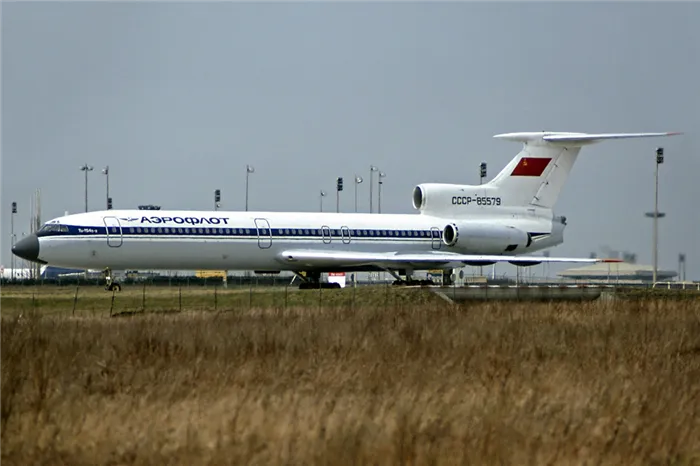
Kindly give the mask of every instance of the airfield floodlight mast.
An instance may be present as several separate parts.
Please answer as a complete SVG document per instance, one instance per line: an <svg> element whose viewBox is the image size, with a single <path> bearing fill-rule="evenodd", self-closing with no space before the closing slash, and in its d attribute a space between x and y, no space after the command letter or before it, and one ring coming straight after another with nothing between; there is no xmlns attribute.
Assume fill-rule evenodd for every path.
<svg viewBox="0 0 700 466"><path fill-rule="evenodd" d="M106 166L103 170L102 168L102 172L106 177L106 196L107 210L111 210L112 208L112 201L109 194L109 166Z"/></svg>
<svg viewBox="0 0 700 466"><path fill-rule="evenodd" d="M85 196L84 194L85 200L85 212L88 212L88 172L93 170L93 167L88 165L89 164L84 164L84 165L80 167L80 170L85 172Z"/></svg>
<svg viewBox="0 0 700 466"><path fill-rule="evenodd" d="M338 176L337 180L336 199L336 212L339 213L339 199L340 193L343 189L343 178Z"/></svg>
<svg viewBox="0 0 700 466"><path fill-rule="evenodd" d="M370 168L370 213L373 213L373 173L379 169L375 166L371 165Z"/></svg>
<svg viewBox="0 0 700 466"><path fill-rule="evenodd" d="M658 183L659 165L663 163L664 159L664 149L660 146L656 151L655 178L655 206L653 212L648 212L644 215L653 219L653 274L652 283L656 283L657 279L658 263L658 219L665 217L665 213L658 211Z"/></svg>
<svg viewBox="0 0 700 466"><path fill-rule="evenodd" d="M11 205L11 249L13 248L15 243L14 224L14 218L17 211L17 202L13 201ZM15 254L11 252L11 279L14 280L15 276Z"/></svg>
<svg viewBox="0 0 700 466"><path fill-rule="evenodd" d="M221 205L221 190L217 188L214 192L214 210L217 212Z"/></svg>
<svg viewBox="0 0 700 466"><path fill-rule="evenodd" d="M385 176L386 178L386 173L380 171L378 174L378 213L381 214L381 190L383 182L382 180Z"/></svg>
<svg viewBox="0 0 700 466"><path fill-rule="evenodd" d="M482 185L483 183L484 178L486 178L487 170L487 166L486 162L482 162L480 165L480 180L479 184ZM479 268L479 275L483 277L483 268L481 265ZM495 269L495 265L494 263L494 267Z"/></svg>
<svg viewBox="0 0 700 466"><path fill-rule="evenodd" d="M655 214L654 219L654 247L653 268L654 270L653 277L654 284L657 280L658 256L658 220L659 216L658 205L658 183L659 165L663 163L664 159L664 149L660 147L656 149L655 181L655 206L654 210Z"/></svg>
<svg viewBox="0 0 700 466"><path fill-rule="evenodd" d="M245 207L245 211L248 211L249 188L249 175L254 172L254 167L250 165L246 165L246 186Z"/></svg>
<svg viewBox="0 0 700 466"><path fill-rule="evenodd" d="M487 174L487 164L486 162L482 162L480 165L480 185L483 184L483 180L486 178Z"/></svg>
<svg viewBox="0 0 700 466"><path fill-rule="evenodd" d="M362 177L355 175L355 182L354 201L355 213L357 213L358 212L357 207L357 195L358 185L362 183L363 181Z"/></svg>
<svg viewBox="0 0 700 466"><path fill-rule="evenodd" d="M323 199L326 195L326 192L322 190L320 190L320 212L323 212Z"/></svg>

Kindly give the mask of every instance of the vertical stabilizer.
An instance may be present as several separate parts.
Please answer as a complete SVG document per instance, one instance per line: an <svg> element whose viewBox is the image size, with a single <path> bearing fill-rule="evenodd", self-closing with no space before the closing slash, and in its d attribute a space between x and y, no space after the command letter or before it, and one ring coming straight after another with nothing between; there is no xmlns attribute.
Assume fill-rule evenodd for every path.
<svg viewBox="0 0 700 466"><path fill-rule="evenodd" d="M523 148L497 176L487 184L497 189L506 206L535 206L552 210L558 199L562 189L577 158L582 146L610 139L671 136L682 133L630 133L596 134L553 132L524 132L501 134L494 137L523 143Z"/></svg>

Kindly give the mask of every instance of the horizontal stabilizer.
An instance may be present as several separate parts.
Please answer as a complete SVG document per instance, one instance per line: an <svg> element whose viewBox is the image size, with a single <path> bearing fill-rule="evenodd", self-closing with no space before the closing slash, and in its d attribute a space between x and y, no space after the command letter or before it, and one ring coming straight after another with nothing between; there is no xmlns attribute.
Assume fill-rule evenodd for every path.
<svg viewBox="0 0 700 466"><path fill-rule="evenodd" d="M494 138L502 139L526 143L531 143L541 141L552 143L566 143L570 145L579 146L590 144L605 140L657 137L681 135L681 132L665 132L643 133L607 133L595 134L564 132L518 132L514 133L507 133L495 135Z"/></svg>
<svg viewBox="0 0 700 466"><path fill-rule="evenodd" d="M298 263L304 266L318 267L333 266L373 266L391 268L399 268L410 266L417 268L424 266L446 266L461 267L467 264L487 264L499 262L509 262L520 265L535 265L541 263L584 263L623 262L618 259L546 257L542 256L490 255L480 255L449 253L382 253L339 251L298 250L288 250L280 253L278 259L286 263Z"/></svg>

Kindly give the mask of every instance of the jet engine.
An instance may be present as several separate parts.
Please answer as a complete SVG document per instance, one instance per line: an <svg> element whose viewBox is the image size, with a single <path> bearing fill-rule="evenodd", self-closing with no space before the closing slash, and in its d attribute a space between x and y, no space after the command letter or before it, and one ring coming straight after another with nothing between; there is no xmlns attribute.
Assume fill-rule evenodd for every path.
<svg viewBox="0 0 700 466"><path fill-rule="evenodd" d="M415 186L412 195L413 207L423 214L434 215L445 215L451 217L461 217L471 215L475 212L483 212L494 213L501 207L505 207L507 200L499 190L489 185L478 186L436 183L426 183Z"/></svg>
<svg viewBox="0 0 700 466"><path fill-rule="evenodd" d="M488 224L464 221L457 223L450 223L443 228L443 240L444 244L466 253L481 254L492 254L515 253L527 248L533 242L530 234L513 226Z"/></svg>
<svg viewBox="0 0 700 466"><path fill-rule="evenodd" d="M453 199L464 196L466 192L470 192L470 186L438 183L425 183L416 186L413 191L412 198L413 207L423 213L427 213L447 210L454 207Z"/></svg>

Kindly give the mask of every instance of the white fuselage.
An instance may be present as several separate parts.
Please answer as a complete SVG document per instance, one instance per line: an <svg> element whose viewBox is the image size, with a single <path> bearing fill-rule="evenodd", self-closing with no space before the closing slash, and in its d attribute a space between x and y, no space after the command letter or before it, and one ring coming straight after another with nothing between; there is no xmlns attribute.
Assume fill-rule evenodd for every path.
<svg viewBox="0 0 700 466"><path fill-rule="evenodd" d="M169 269L250 270L276 272L281 270L319 272L362 270L420 270L506 262L523 267L543 262L599 262L594 258L528 257L529 253L561 244L566 220L552 215L554 206L582 147L605 140L670 136L680 133L615 133L593 134L543 131L507 133L495 137L523 143L522 149L490 182L478 185L423 183L414 188L411 201L420 214L379 214L113 210L70 215L47 222L42 229L13 245L12 253L24 259L58 266L91 269Z"/></svg>
<svg viewBox="0 0 700 466"><path fill-rule="evenodd" d="M447 246L443 240L443 230L453 219L421 214L364 214L195 211L163 211L112 210L72 215L49 221L39 234L40 251L38 259L52 265L96 269L178 269L279 271L284 270L308 270L301 265L284 263L280 256L281 252L290 248L295 250L417 253L434 251L485 254L501 254L504 248L485 241L468 250ZM563 225L546 218L519 218L509 215L474 219L489 225L516 225L528 232L543 235L525 250L510 252L515 255L559 245L563 240ZM357 270L337 263L332 270Z"/></svg>

